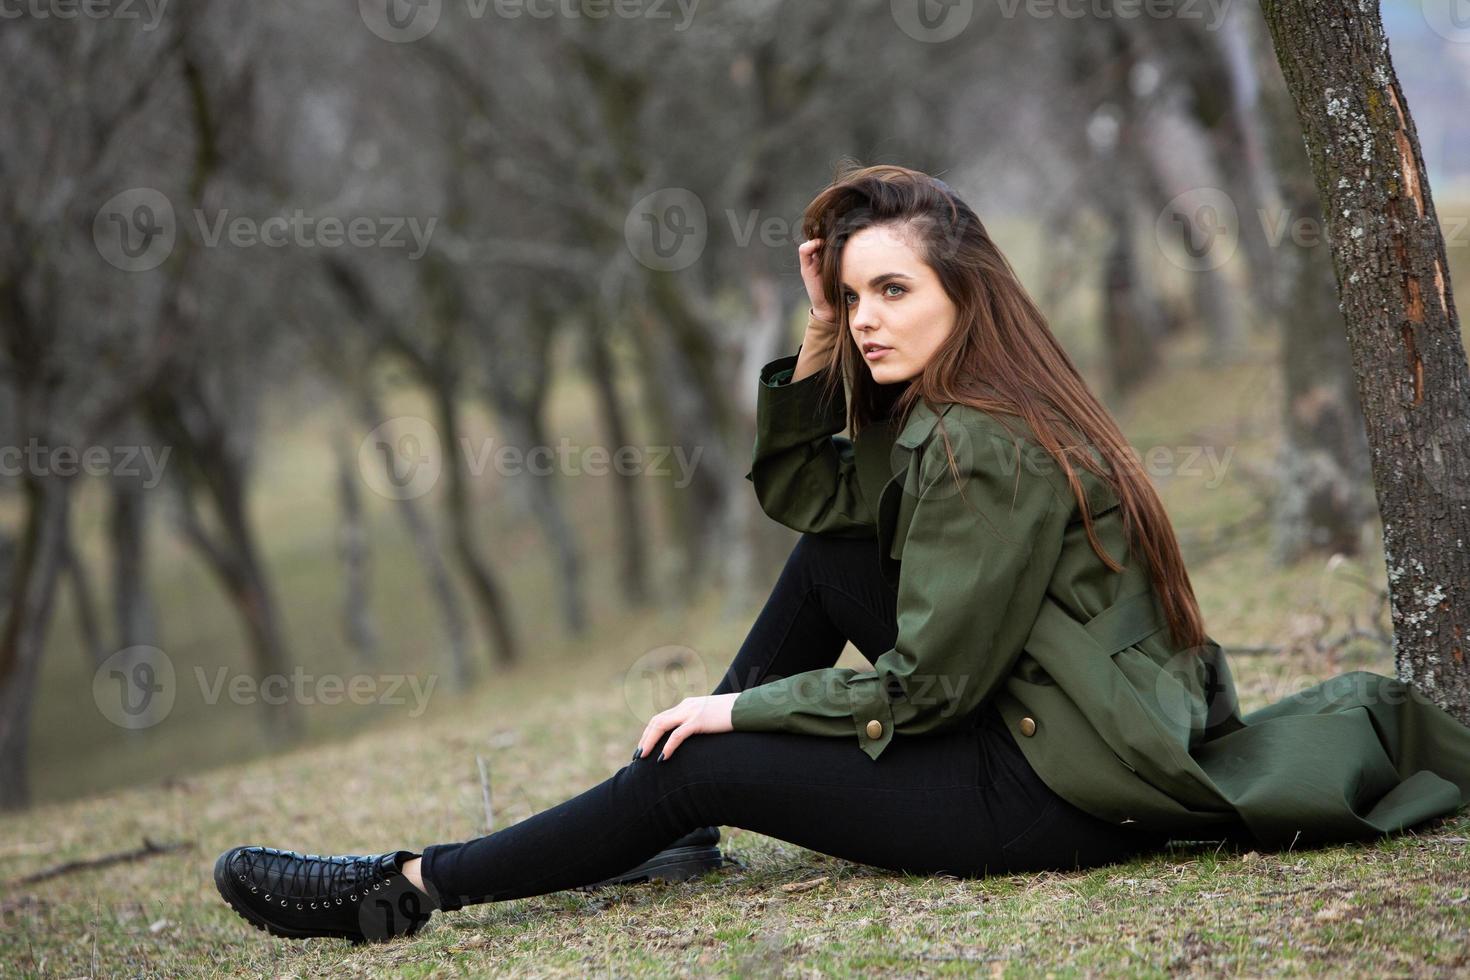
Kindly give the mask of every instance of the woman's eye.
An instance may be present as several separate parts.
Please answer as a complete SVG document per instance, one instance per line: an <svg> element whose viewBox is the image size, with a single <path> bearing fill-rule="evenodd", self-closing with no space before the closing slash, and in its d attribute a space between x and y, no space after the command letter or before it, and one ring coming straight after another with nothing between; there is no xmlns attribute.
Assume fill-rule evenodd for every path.
<svg viewBox="0 0 1470 980"><path fill-rule="evenodd" d="M906 291L904 287L896 283L889 283L883 288L888 289L898 289L900 294ZM891 296L896 294L887 294Z"/></svg>
<svg viewBox="0 0 1470 980"><path fill-rule="evenodd" d="M847 292L844 297L846 304L851 305L856 299L856 294L851 292Z"/></svg>

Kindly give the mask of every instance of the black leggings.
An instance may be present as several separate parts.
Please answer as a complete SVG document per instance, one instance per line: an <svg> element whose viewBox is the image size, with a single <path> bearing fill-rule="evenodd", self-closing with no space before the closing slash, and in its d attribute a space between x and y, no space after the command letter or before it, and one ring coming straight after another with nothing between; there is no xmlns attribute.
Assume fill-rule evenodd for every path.
<svg viewBox="0 0 1470 980"><path fill-rule="evenodd" d="M1025 870L1070 869L1114 862L1166 846L1167 837L1096 819L1057 796L1037 777L989 702L955 729L922 736L896 735L876 762L861 750L856 739L773 732L733 732L690 736L666 762L656 761L667 733L654 750L583 793L496 832L467 842L429 845L422 854L421 874L442 908L525 897L590 884L630 869L697 827L726 825L743 828L839 858L896 871L971 877ZM715 693L720 694L835 663L849 639L870 662L892 647L896 638L896 594L880 575L876 540L809 535L801 536L756 622Z"/></svg>

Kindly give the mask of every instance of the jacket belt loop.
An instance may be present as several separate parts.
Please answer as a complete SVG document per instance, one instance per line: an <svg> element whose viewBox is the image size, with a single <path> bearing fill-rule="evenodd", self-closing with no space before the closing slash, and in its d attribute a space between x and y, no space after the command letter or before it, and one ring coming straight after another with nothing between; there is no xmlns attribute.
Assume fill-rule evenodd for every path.
<svg viewBox="0 0 1470 980"><path fill-rule="evenodd" d="M1108 657L1139 642L1163 628L1163 617L1154 600L1154 593L1150 590L1120 599L1089 620L1084 627L1097 641Z"/></svg>

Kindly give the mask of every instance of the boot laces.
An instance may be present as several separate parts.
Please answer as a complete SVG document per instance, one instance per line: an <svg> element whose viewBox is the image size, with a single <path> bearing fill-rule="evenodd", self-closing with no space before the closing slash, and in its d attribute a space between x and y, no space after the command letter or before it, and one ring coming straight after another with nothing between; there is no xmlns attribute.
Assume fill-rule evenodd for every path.
<svg viewBox="0 0 1470 980"><path fill-rule="evenodd" d="M324 899L344 896L349 892L365 892L386 879L379 857L354 855L325 856L270 849L246 853L251 872L258 871L261 883L272 893L285 897L308 899Z"/></svg>

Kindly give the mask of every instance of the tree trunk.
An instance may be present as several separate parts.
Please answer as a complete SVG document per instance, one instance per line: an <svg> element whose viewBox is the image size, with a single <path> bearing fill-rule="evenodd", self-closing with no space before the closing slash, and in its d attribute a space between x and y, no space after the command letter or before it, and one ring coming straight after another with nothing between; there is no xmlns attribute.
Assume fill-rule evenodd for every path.
<svg viewBox="0 0 1470 980"><path fill-rule="evenodd" d="M62 529L61 552L61 565L72 588L72 596L78 629L88 664L94 670L102 664L107 655L90 574L76 547L70 519Z"/></svg>
<svg viewBox="0 0 1470 980"><path fill-rule="evenodd" d="M338 539L338 554L342 564L343 590L342 623L346 641L361 660L369 663L377 659L379 638L373 621L371 595L371 551L359 487L356 456L348 445L345 435L339 434L334 441L337 468L336 479L339 510Z"/></svg>
<svg viewBox="0 0 1470 980"><path fill-rule="evenodd" d="M610 475L616 518L614 523L618 537L617 558L620 564L619 582L626 604L633 609L645 608L650 598L649 577L645 544L647 532L639 506L640 485L637 476L614 471ZM616 385L616 370L603 332L608 322L594 314L592 320L585 325L587 373L592 382L597 399L604 436L612 449L632 444L624 407Z"/></svg>
<svg viewBox="0 0 1470 980"><path fill-rule="evenodd" d="M430 522L421 509L416 498L401 494L394 497L394 505L408 533L426 577L429 590L439 608L456 685L463 689L472 682L473 668L470 661L468 631L460 601L455 591L451 573ZM359 416L369 432L383 423L384 415L369 382L364 381L358 402ZM393 464L391 458L383 457L391 481Z"/></svg>
<svg viewBox="0 0 1470 980"><path fill-rule="evenodd" d="M71 483L58 478L27 476L22 483L25 502L21 537L12 577L5 620L0 631L0 810L18 810L27 807L31 800L29 773L29 738L36 683L62 566Z"/></svg>
<svg viewBox="0 0 1470 980"><path fill-rule="evenodd" d="M112 500L108 523L112 562L112 599L117 649L157 645L157 618L148 586L146 540L147 510L143 487L137 478L114 475L110 482Z"/></svg>
<svg viewBox="0 0 1470 980"><path fill-rule="evenodd" d="M1274 243L1282 261L1287 293L1279 320L1284 396L1284 440L1277 467L1279 490L1272 504L1272 559L1285 565L1312 554L1359 554L1364 526L1376 518L1363 413L1359 400L1330 256L1321 234L1323 215L1310 167L1303 154L1301 131L1284 85L1268 84L1262 108L1279 179L1281 206L1259 229L1263 239Z"/></svg>
<svg viewBox="0 0 1470 980"><path fill-rule="evenodd" d="M462 458L458 407L456 403L457 388L451 381L440 378L432 387L437 423L444 442L444 471L448 478L446 506L449 514L455 556L466 579L490 643L492 660L502 665L511 666L519 662L520 654L509 602L494 572L477 548L466 470Z"/></svg>
<svg viewBox="0 0 1470 980"><path fill-rule="evenodd" d="M1470 668L1465 660L1470 616L1470 506L1470 375L1450 286L1444 245L1413 123L1392 65L1378 4L1331 0L1264 0L1262 8L1296 108L1324 212L1371 453L1371 463L1383 523L1398 676L1470 724Z"/></svg>

